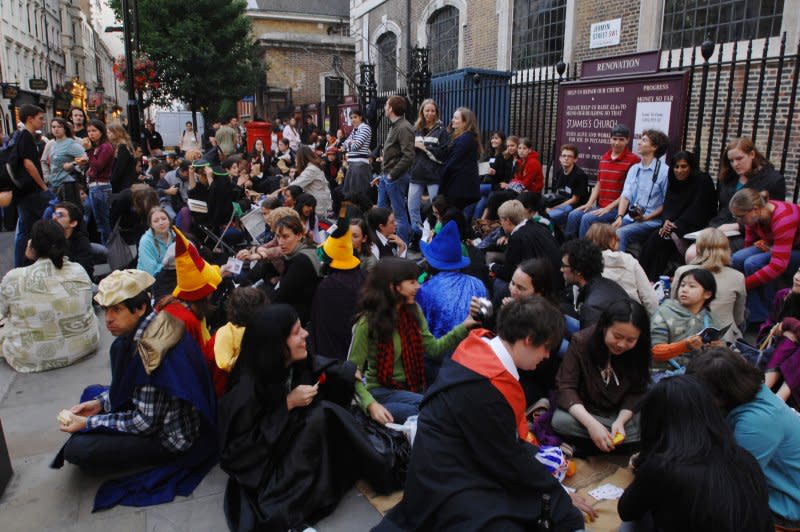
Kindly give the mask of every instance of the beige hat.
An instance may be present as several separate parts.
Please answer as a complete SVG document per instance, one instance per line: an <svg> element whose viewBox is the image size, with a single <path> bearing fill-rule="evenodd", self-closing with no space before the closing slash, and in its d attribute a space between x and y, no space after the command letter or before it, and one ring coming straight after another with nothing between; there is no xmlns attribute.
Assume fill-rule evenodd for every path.
<svg viewBox="0 0 800 532"><path fill-rule="evenodd" d="M143 271L132 269L116 270L103 279L98 286L98 292L94 298L97 303L104 307L109 307L120 303L139 294L147 289L154 284L155 280L153 276Z"/></svg>

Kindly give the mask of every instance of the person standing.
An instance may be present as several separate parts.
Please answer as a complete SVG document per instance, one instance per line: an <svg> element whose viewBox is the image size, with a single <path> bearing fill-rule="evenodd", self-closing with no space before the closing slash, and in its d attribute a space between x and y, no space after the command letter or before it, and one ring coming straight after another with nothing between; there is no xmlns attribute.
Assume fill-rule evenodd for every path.
<svg viewBox="0 0 800 532"><path fill-rule="evenodd" d="M20 107L19 117L24 126L17 134L15 142L14 157L17 162L16 171L19 175L16 179L31 183L26 190L15 190L14 193L18 215L15 240L14 257L15 268L25 266L25 252L33 224L42 218L51 195L42 176L42 167L34 135L36 130L41 129L43 125L44 112L40 107L29 104L25 104Z"/></svg>
<svg viewBox="0 0 800 532"><path fill-rule="evenodd" d="M343 141L341 149L346 153L347 163L347 172L344 178L343 189L343 194L360 193L368 194L370 188L371 170L369 160L372 131L369 125L364 122L363 116L360 110L351 110L350 117L353 128L347 139Z"/></svg>
<svg viewBox="0 0 800 532"><path fill-rule="evenodd" d="M115 155L110 178L113 193L118 193L129 188L138 181L133 145L128 133L119 122L113 122L107 126L107 133L109 142L114 146Z"/></svg>
<svg viewBox="0 0 800 532"><path fill-rule="evenodd" d="M160 133L155 130L155 123L151 120L147 120L145 128L143 146L145 149L144 154L151 157L158 157L164 154L164 142Z"/></svg>
<svg viewBox="0 0 800 532"><path fill-rule="evenodd" d="M420 208L422 193L426 188L431 201L438 194L440 183L440 173L449 143L450 137L446 129L439 119L439 112L438 107L433 99L426 99L421 105L418 119L415 125L415 160L410 172L410 181L408 197L408 208L410 216L411 228L415 240L422 236L422 220L420 212Z"/></svg>
<svg viewBox="0 0 800 532"><path fill-rule="evenodd" d="M87 129L86 129L88 121L86 114L80 107L72 107L69 112L70 121L72 124L72 133L75 138L83 139L87 137Z"/></svg>
<svg viewBox="0 0 800 532"><path fill-rule="evenodd" d="M388 134L384 143L381 170L381 175L378 182L378 207L384 207L391 206L398 224L397 233L402 242L409 242L410 230L410 222L407 210L407 202L406 197L409 185L410 177L409 172L414 161L414 132L410 123L405 119L406 105L406 99L399 95L390 96L384 106L385 117L390 121Z"/></svg>
<svg viewBox="0 0 800 532"><path fill-rule="evenodd" d="M101 244L106 245L111 234L110 213L111 196L112 188L110 180L114 159L114 148L108 140L105 124L98 120L91 120L87 128L87 133L91 146L87 151L88 159L84 164L89 164L86 173L88 186L89 204L101 237Z"/></svg>
<svg viewBox="0 0 800 532"><path fill-rule="evenodd" d="M51 121L51 132L53 136L53 140L46 152L43 164L50 168L47 174L47 182L52 192L56 193L75 165L75 159L85 156L85 151L73 137L68 124L63 118L57 117Z"/></svg>
<svg viewBox="0 0 800 532"><path fill-rule="evenodd" d="M632 165L637 163L641 160L627 148L630 136L629 128L623 124L617 124L611 131L611 149L602 156L598 164L597 185L593 188L588 200L568 214L565 232L566 238L584 237L592 223L596 222L611 223L616 216L619 200L628 171Z"/></svg>
<svg viewBox="0 0 800 532"><path fill-rule="evenodd" d="M216 144L217 148L222 151L221 161L229 157L236 153L236 141L238 133L238 119L233 116L229 116L222 126L218 128L215 134Z"/></svg>
<svg viewBox="0 0 800 532"><path fill-rule="evenodd" d="M642 132L638 147L642 160L629 169L618 205L616 218L612 225L617 231L620 250L625 252L629 243L647 238L654 231L661 226L661 215L663 211L668 181L668 165L662 164L661 158L666 152L669 140L663 132L651 129Z"/></svg>
<svg viewBox="0 0 800 532"><path fill-rule="evenodd" d="M450 205L462 210L480 199L480 178L478 170L478 160L481 152L480 133L475 115L469 108L460 107L455 110L451 121L452 139L448 153L441 169L441 188L440 193L446 197Z"/></svg>
<svg viewBox="0 0 800 532"><path fill-rule="evenodd" d="M301 138L299 133L296 127L296 119L292 116L284 127L283 132L283 138L289 142L289 148L296 152L299 148L301 143Z"/></svg>
<svg viewBox="0 0 800 532"><path fill-rule="evenodd" d="M179 150L185 155L188 152L201 150L201 144L198 136L191 121L187 121L185 125L185 129L181 135Z"/></svg>

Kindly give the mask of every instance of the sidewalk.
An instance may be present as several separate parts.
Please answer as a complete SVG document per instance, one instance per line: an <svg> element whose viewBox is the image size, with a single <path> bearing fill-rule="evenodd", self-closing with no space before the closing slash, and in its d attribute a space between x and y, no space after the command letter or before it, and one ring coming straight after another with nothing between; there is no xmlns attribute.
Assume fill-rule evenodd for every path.
<svg viewBox="0 0 800 532"><path fill-rule="evenodd" d="M87 384L106 383L110 380L108 349L113 339L101 322L101 342L97 353L71 366L43 373L18 374L0 359L0 417L11 456L14 474L0 502L1 527L4 532L53 530L113 532L118 531L227 531L223 508L223 497L227 476L216 466L189 498L178 497L172 503L144 508L118 507L94 514L90 512L97 487L106 477L88 475L68 464L58 471L49 468L50 461L68 437L57 429L56 416L60 410L75 405L81 392ZM348 532L368 530L380 521L380 515L357 490L351 489L333 515L317 524L319 532ZM13 233L0 233L0 249L7 250L0 255L0 275L4 275L12 265Z"/></svg>

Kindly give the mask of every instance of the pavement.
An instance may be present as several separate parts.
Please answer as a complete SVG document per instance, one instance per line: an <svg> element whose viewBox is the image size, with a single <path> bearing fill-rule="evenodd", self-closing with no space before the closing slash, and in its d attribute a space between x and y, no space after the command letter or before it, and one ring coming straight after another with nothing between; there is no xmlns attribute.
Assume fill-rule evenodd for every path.
<svg viewBox="0 0 800 532"><path fill-rule="evenodd" d="M11 457L14 474L0 501L0 529L4 532L29 531L68 531L129 532L139 531L158 532L227 531L223 510L223 497L227 476L218 466L211 471L190 497L177 497L172 503L143 508L119 507L96 513L91 512L94 496L98 487L107 477L89 475L68 464L59 470L49 469L49 463L68 437L57 429L56 416L60 410L76 404L82 390L89 384L110 382L110 371L107 353L113 338L102 325L100 347L95 354L69 367L41 373L19 374L0 359L0 420ZM360 492L352 488L345 496L333 514L315 525L319 532L352 532L368 530L380 521L380 515ZM2 232L0 239L0 275L4 275L13 265L13 233Z"/></svg>

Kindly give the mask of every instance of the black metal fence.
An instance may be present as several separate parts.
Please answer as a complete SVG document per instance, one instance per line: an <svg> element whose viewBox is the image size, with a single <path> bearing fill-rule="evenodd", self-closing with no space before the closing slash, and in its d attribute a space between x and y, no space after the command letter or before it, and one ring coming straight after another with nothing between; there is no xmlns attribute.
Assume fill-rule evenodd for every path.
<svg viewBox="0 0 800 532"><path fill-rule="evenodd" d="M797 102L800 71L800 41L789 48L785 33L777 46L764 39L742 43L715 44L707 40L689 53L684 50L662 51L661 64L663 71L689 70L690 79L682 146L697 155L701 168L716 177L722 151L731 139L742 136L751 136L759 149L786 178L789 197L796 203L800 189L796 184L800 179L800 107ZM445 85L431 89L429 94L444 109L473 103L485 142L491 129L499 129L496 118L501 115L508 117L504 132L530 138L542 161L549 189L553 166L557 156L556 135L559 85L579 78L579 65L560 65L517 72L502 82ZM387 136L388 124L383 118L383 101L391 94L406 94L404 88L390 93L377 94L380 105L372 123L378 143ZM498 83L508 83L508 98L498 101ZM406 116L413 121L417 110L410 108ZM449 116L442 116L443 121L449 120Z"/></svg>

